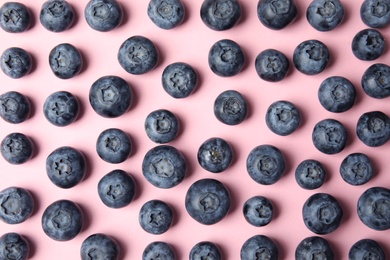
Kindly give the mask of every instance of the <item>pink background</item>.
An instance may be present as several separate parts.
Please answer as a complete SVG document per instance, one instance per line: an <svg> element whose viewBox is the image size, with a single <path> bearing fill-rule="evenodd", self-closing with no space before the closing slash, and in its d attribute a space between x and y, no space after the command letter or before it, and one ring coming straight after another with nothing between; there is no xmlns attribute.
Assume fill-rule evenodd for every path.
<svg viewBox="0 0 390 260"><path fill-rule="evenodd" d="M240 0L243 13L240 23L229 31L217 32L206 27L200 19L201 0L182 0L186 8L186 17L183 24L172 30L162 30L153 24L146 14L148 1L119 1L125 12L125 18L120 28L104 33L92 30L85 21L83 13L87 1L69 0L78 15L74 26L66 32L58 33L48 32L40 23L38 17L43 0L35 1L20 0L30 8L35 19L32 28L22 34L9 34L0 29L0 51L15 46L23 48L32 54L35 66L31 74L16 80L0 73L1 94L14 89L28 96L34 106L31 118L16 126L0 120L0 139L12 132L21 132L31 137L37 148L33 159L22 165L11 165L0 157L0 190L13 186L25 187L33 194L36 204L33 215L22 224L10 225L0 222L0 233L17 232L27 237L32 246L31 259L78 259L81 242L91 234L101 232L113 236L121 246L121 259L140 259L146 245L157 240L170 243L174 248L178 259L187 259L192 246L207 239L221 246L224 259L239 259L240 246L250 237L257 234L268 235L279 244L281 259L293 259L296 246L305 237L316 235L305 227L301 214L302 205L309 196L317 192L328 192L340 201L344 210L344 218L341 226L334 233L322 236L330 242L337 259L347 259L349 248L359 239L370 238L378 241L390 257L389 230L380 232L369 229L357 218L356 205L359 196L369 187L378 186L390 187L389 143L379 148L366 147L355 135L356 122L362 113L379 109L390 116L389 99L375 100L362 91L360 80L364 71L375 62L387 63L390 58L388 48L382 57L372 62L359 61L351 52L351 41L355 34L366 27L360 19L359 11L362 1L344 0L345 19L338 28L330 32L320 32L311 27L306 20L305 11L311 0L298 0L299 15L295 22L281 31L273 31L263 26L256 16L256 0ZM179 117L182 130L178 138L170 143L181 151L188 161L189 168L188 175L180 185L169 190L158 189L147 182L142 175L141 164L145 153L155 145L146 135L143 126L146 115L152 111L161 108L168 109ZM301 41L317 38L328 46L332 56L330 66L320 75L306 76L292 67L286 79L278 83L265 82L257 76L254 66L256 55L266 48L274 48L284 52L291 62L294 49ZM200 225L185 212L184 199L187 190L192 183L200 178L215 178L225 183L231 192L232 204L230 213L220 222L211 226ZM100 77L106 75L116 75L125 79L132 87L135 97L132 107L125 115L114 119L103 118L96 114L89 104L88 95L91 84ZM57 242L46 236L41 227L41 216L47 206L58 199L70 199L79 204L85 213L85 225L81 233L71 241ZM66 144L82 151L88 160L88 173L83 182L68 190L58 188L48 180L45 169L45 158L55 149ZM263 144L271 144L280 148L285 155L288 166L284 177L274 185L268 186L257 184L247 174L245 165L247 156L254 147ZM117 62L117 52L122 42L133 35L143 35L153 41L159 50L161 59L157 67L147 74L136 76L126 73ZM110 209L101 202L97 193L97 183L103 175L114 169L123 169L134 177L138 186L137 196L131 204L121 209ZM331 113L322 108L317 97L318 87L325 78L335 75L347 77L357 89L357 102L351 110L340 114ZM207 53L214 42L225 38L236 41L246 53L246 64L242 72L231 78L218 77L208 68ZM186 99L176 100L169 96L161 87L161 73L166 66L177 61L188 62L199 72L200 83L195 92ZM116 127L128 132L134 142L134 150L130 158L123 163L115 165L101 161L95 150L95 142L100 132L111 127ZM78 120L70 126L62 128L51 125L43 116L42 109L46 97L58 90L67 90L79 98L82 109ZM198 148L203 141L215 135L231 143L236 156L231 167L223 173L215 174L205 171L198 165L196 157ZM311 141L311 133L315 123L326 118L335 118L345 125L349 134L347 147L338 155L326 155L316 150ZM300 109L303 119L301 127L290 136L283 137L273 134L265 125L265 111L271 103L278 100L290 100ZM57 43L72 43L81 51L85 60L85 67L80 75L67 81L56 78L49 68L48 54ZM175 209L174 225L163 235L151 235L142 230L138 222L138 214L142 204L151 199L163 199ZM248 118L240 125L230 126L220 123L213 114L213 102L221 92L232 88L242 93L248 101L250 109ZM365 185L354 187L341 180L338 168L344 157L353 152L363 152L371 158L375 167L375 177ZM256 228L246 222L242 213L242 204L254 195L266 196L275 204L276 216L268 226ZM326 167L328 174L325 184L317 190L311 191L300 189L294 178L294 170L303 159L318 159ZM385 38L390 39L389 29L380 29Z"/></svg>

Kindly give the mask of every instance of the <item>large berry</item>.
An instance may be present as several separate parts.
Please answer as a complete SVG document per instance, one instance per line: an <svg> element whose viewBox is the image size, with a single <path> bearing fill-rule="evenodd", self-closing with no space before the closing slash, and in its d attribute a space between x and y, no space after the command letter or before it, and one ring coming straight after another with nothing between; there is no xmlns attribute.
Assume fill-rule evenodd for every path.
<svg viewBox="0 0 390 260"><path fill-rule="evenodd" d="M308 8L307 7L306 17L308 21L312 27L319 31L330 31L334 29L339 26L343 19L345 11L342 2L339 0L313 0L310 4Z"/></svg>
<svg viewBox="0 0 390 260"><path fill-rule="evenodd" d="M319 161L311 159L307 159L307 160L302 161L297 167L295 171L295 177L296 181L301 188L311 190L316 189L322 186L325 181L326 177L326 171L322 164Z"/></svg>
<svg viewBox="0 0 390 260"><path fill-rule="evenodd" d="M385 40L383 36L378 30L372 29L363 29L357 33L354 37L352 41L352 51L355 56L356 57L361 60L367 61L371 61L376 59L380 57L383 53L385 49L386 45Z"/></svg>
<svg viewBox="0 0 390 260"><path fill-rule="evenodd" d="M317 123L314 127L312 133L312 141L315 147L321 152L327 154L336 154L340 152L345 148L347 141L347 133L346 129L343 124L338 121L334 119L324 119Z"/></svg>
<svg viewBox="0 0 390 260"><path fill-rule="evenodd" d="M247 101L243 95L239 92L235 90L226 90L218 95L214 102L214 114L217 119L221 122L227 125L236 125L242 123L246 119L248 112L248 106Z"/></svg>
<svg viewBox="0 0 390 260"><path fill-rule="evenodd" d="M160 28L168 30L174 28L182 23L184 19L185 15L185 8L181 0L150 0L147 11L148 16L154 24Z"/></svg>
<svg viewBox="0 0 390 260"><path fill-rule="evenodd" d="M255 68L257 73L260 78L266 81L273 82L277 82L283 80L286 76L289 70L290 64L288 59L285 54L277 50L273 49L266 49L259 53L255 61Z"/></svg>
<svg viewBox="0 0 390 260"><path fill-rule="evenodd" d="M379 243L372 239L361 239L352 245L349 251L348 256L350 260L369 259L381 260L385 260L386 258L385 253L383 249Z"/></svg>
<svg viewBox="0 0 390 260"><path fill-rule="evenodd" d="M359 117L356 127L356 132L359 139L366 145L372 147L378 147L384 145L390 138L390 119L387 115L380 111L371 111L363 114Z"/></svg>
<svg viewBox="0 0 390 260"><path fill-rule="evenodd" d="M18 33L27 31L30 27L32 23L32 15L28 7L23 4L18 2L14 2L10 1L11 2L5 2L0 8L0 27L5 31L11 33Z"/></svg>
<svg viewBox="0 0 390 260"><path fill-rule="evenodd" d="M89 26L93 29L97 31L103 32L107 32L112 30L118 27L121 23L123 19L123 11L121 6L119 2L115 0L90 0L87 4L84 11L84 16Z"/></svg>
<svg viewBox="0 0 390 260"><path fill-rule="evenodd" d="M308 40L299 44L295 49L293 55L293 62L296 68L301 72L307 75L315 75L320 73L325 70L329 63L331 56L328 48L325 44L318 40Z"/></svg>
<svg viewBox="0 0 390 260"><path fill-rule="evenodd" d="M202 143L198 150L197 156L198 162L202 168L206 170L214 173L218 173L223 171L227 169L231 165L233 158L233 150L231 146L228 142L221 138L214 137L208 139Z"/></svg>
<svg viewBox="0 0 390 260"><path fill-rule="evenodd" d="M265 259L274 260L279 260L279 248L275 241L269 237L264 235L254 235L245 241L241 248L240 252L240 256L241 260Z"/></svg>
<svg viewBox="0 0 390 260"><path fill-rule="evenodd" d="M297 130L301 123L301 114L297 107L293 103L283 100L273 102L269 107L268 107L265 120L268 127L272 132L278 135L285 136L292 134L296 130Z"/></svg>
<svg viewBox="0 0 390 260"><path fill-rule="evenodd" d="M360 11L360 15L362 20L367 26L375 28L381 28L385 27L390 24L390 1L388 0L364 0L361 5Z"/></svg>
<svg viewBox="0 0 390 260"><path fill-rule="evenodd" d="M29 258L30 250L30 244L28 240L23 236L17 233L13 232L3 234L0 238L0 259L5 260L26 260Z"/></svg>
<svg viewBox="0 0 390 260"><path fill-rule="evenodd" d="M361 80L361 84L364 91L368 96L379 99L382 99L390 96L390 66L382 63L375 63L366 69L362 76Z"/></svg>
<svg viewBox="0 0 390 260"><path fill-rule="evenodd" d="M115 164L124 162L131 154L133 145L130 137L127 133L120 129L116 128L110 128L103 131L98 137L96 144L96 151L100 158L109 163Z"/></svg>
<svg viewBox="0 0 390 260"><path fill-rule="evenodd" d="M10 91L0 95L0 117L4 119L7 122L14 124L18 124L28 119L31 113L31 104L28 98L23 94L16 91Z"/></svg>
<svg viewBox="0 0 390 260"><path fill-rule="evenodd" d="M174 214L173 209L170 205L165 202L160 200L155 199L147 202L141 207L139 214L139 223L143 230L151 234L157 235L165 233L172 226L173 222Z"/></svg>
<svg viewBox="0 0 390 260"><path fill-rule="evenodd" d="M76 96L71 93L67 91L57 91L48 96L44 102L43 111L45 118L52 124L56 126L63 127L69 125L74 122L77 118L79 114L79 102Z"/></svg>
<svg viewBox="0 0 390 260"><path fill-rule="evenodd" d="M244 203L243 209L243 213L244 217L248 223L254 226L259 227L268 225L272 220L274 216L274 207L272 202L267 198L263 196L254 196L250 198Z"/></svg>
<svg viewBox="0 0 390 260"><path fill-rule="evenodd" d="M334 257L334 253L330 245L326 239L318 236L312 236L304 238L301 242L300 242L296 248L295 253L295 259L297 260L322 259L331 260L335 259Z"/></svg>
<svg viewBox="0 0 390 260"><path fill-rule="evenodd" d="M340 173L343 180L350 184L355 186L358 185L362 185L368 182L372 177L374 173L374 168L372 163L369 157L362 153L353 153L346 156L341 163L340 168Z"/></svg>
<svg viewBox="0 0 390 260"><path fill-rule="evenodd" d="M3 52L0 58L1 62L0 66L4 74L14 79L18 79L29 74L31 70L33 65L33 61L31 55L25 50L21 48L17 47L10 47Z"/></svg>
<svg viewBox="0 0 390 260"><path fill-rule="evenodd" d="M101 233L96 233L89 236L83 241L81 245L80 252L81 260L103 259L110 260L118 260L120 253L120 249L119 245L114 238L105 234Z"/></svg>
<svg viewBox="0 0 390 260"><path fill-rule="evenodd" d="M79 50L74 46L68 43L61 43L52 49L49 54L49 64L51 69L55 76L62 79L69 79L74 77L80 73L83 67L83 58Z"/></svg>
<svg viewBox="0 0 390 260"><path fill-rule="evenodd" d="M153 260L158 259L171 260L176 260L174 248L169 244L165 242L159 241L155 241L147 245L143 252L142 256L142 260Z"/></svg>
<svg viewBox="0 0 390 260"><path fill-rule="evenodd" d="M275 30L279 30L284 28L290 24L296 19L297 15L297 8L295 0L259 0L257 7L257 14L258 18L263 25L270 29Z"/></svg>
<svg viewBox="0 0 390 260"><path fill-rule="evenodd" d="M25 221L32 215L35 205L34 200L31 194L27 189L19 187L8 187L0 192L0 220L8 224L17 224L21 223Z"/></svg>
<svg viewBox="0 0 390 260"><path fill-rule="evenodd" d="M22 164L26 162L32 158L34 153L34 145L31 139L27 136L21 133L12 133L6 136L5 136L1 143L1 153L4 159L11 164L17 165Z"/></svg>
<svg viewBox="0 0 390 260"><path fill-rule="evenodd" d="M241 8L240 3L236 0L204 0L202 4L200 12L200 16L204 24L211 29L217 31L222 31L230 29L238 23L241 17Z"/></svg>
<svg viewBox="0 0 390 260"><path fill-rule="evenodd" d="M75 14L73 9L71 5L67 1L63 0L48 0L44 2L40 10L39 19L43 27L50 31L55 32L61 32L69 29L72 25L75 19Z"/></svg>
<svg viewBox="0 0 390 260"><path fill-rule="evenodd" d="M193 93L198 84L198 75L194 68L186 63L180 62L176 62L167 66L164 70L162 76L162 85L165 91L171 96L178 99L187 97Z"/></svg>
<svg viewBox="0 0 390 260"><path fill-rule="evenodd" d="M202 241L193 246L189 254L189 260L209 259L214 260L221 260L222 258L222 254L220 249L215 243L208 241Z"/></svg>
<svg viewBox="0 0 390 260"><path fill-rule="evenodd" d="M174 140L177 136L180 128L180 124L178 119L171 111L164 109L159 109L153 111L147 115L144 125L146 134L153 142L161 144L170 142Z"/></svg>

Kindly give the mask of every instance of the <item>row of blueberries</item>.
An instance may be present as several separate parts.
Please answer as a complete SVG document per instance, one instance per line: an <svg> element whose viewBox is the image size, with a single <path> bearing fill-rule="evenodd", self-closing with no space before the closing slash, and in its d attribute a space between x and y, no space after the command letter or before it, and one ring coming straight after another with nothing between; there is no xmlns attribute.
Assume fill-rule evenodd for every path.
<svg viewBox="0 0 390 260"><path fill-rule="evenodd" d="M239 22L242 15L242 9L238 0L204 0L201 7L200 16L205 25L213 30L219 31L231 29ZM84 14L85 20L92 29L103 32L111 31L116 28L122 23L124 14L122 7L116 0L90 0L85 7ZM294 21L297 16L297 7L294 0L259 0L257 6L257 14L261 23L268 28L275 30L283 29ZM345 12L343 4L340 0L315 0L307 7L306 17L310 25L318 31L331 31L340 25L343 20ZM39 18L40 22L48 31L61 32L70 28L74 21L75 14L71 5L66 0L47 0L41 7ZM176 27L182 23L185 17L185 7L180 0L150 0L147 10L147 15L154 24L160 28L168 30ZM7 2L0 9L0 25L6 32L24 32L31 26L31 13L25 5L15 2ZM390 22L389 0L365 0L361 6L360 13L362 21L367 25L374 28L386 27Z"/></svg>

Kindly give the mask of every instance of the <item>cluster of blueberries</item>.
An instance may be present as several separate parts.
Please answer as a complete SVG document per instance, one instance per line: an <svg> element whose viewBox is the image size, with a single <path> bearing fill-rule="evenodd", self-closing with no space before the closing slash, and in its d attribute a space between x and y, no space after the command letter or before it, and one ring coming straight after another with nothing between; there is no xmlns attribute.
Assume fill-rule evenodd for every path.
<svg viewBox="0 0 390 260"><path fill-rule="evenodd" d="M180 125L178 118L169 110L159 109L150 113L144 123L146 135L158 145L147 152L142 163L142 171L145 179L157 188L168 189L180 184L187 174L186 159L179 150L167 144L178 136ZM197 180L188 190L185 199L185 207L189 215L201 224L211 225L220 221L228 214L230 207L230 195L226 185L212 178ZM390 25L390 0L365 0L361 6L361 19L370 28L358 32L352 42L352 52L359 60L372 61L384 54L385 40L377 29ZM131 86L122 78L115 76L104 76L95 81L90 88L89 101L94 111L102 117L113 118L121 116L129 110L133 97ZM68 200L59 200L48 206L42 216L42 227L46 234L54 240L67 241L78 235L83 225L83 213L77 204ZM47 157L46 168L49 179L59 188L72 188L84 179L86 171L86 162L82 152L65 145L55 150ZM325 193L314 193L303 205L302 213L305 225L315 234L329 234L338 228L342 221L343 209L335 197ZM285 159L281 150L271 145L261 145L254 148L247 157L247 171L253 180L264 185L275 184L285 174ZM153 42L142 36L133 36L124 41L118 52L118 61L125 71L136 76L154 70L160 55ZM374 230L390 230L390 190L383 187L374 187L366 190L359 198L357 214L363 223ZM99 197L107 207L120 208L129 204L135 196L136 186L132 176L121 170L114 170L103 177L98 184ZM355 88L349 80L339 75L324 79L318 90L319 101L326 110L336 113L346 112L354 105L356 93ZM243 69L245 54L235 41L224 39L217 42L210 49L208 59L210 69L218 76L229 77L236 75ZM228 30L240 22L241 8L238 0L204 0L199 14L206 27L217 31ZM0 192L0 219L9 224L21 223L31 215L35 204L30 193L21 187L10 187ZM307 75L318 75L327 67L331 55L325 44L317 40L307 40L298 45L293 54L293 63L296 69ZM189 64L177 62L165 67L162 77L162 87L172 98L187 98L198 85L197 73ZM97 137L96 152L102 160L114 164L124 162L132 153L132 141L129 135L120 129L108 128ZM111 31L120 25L124 12L116 0L90 0L85 8L85 19L92 29L103 32ZM390 139L390 118L382 112L373 110L362 115L357 122L356 135L366 145L374 148L383 145ZM257 7L258 18L263 25L272 30L281 30L293 22L297 15L297 7L294 0L259 0ZM232 146L222 138L212 137L199 146L197 157L200 166L209 172L220 173L230 166L234 156ZM68 126L78 118L79 106L77 98L67 91L58 91L49 96L44 103L44 115L50 123L60 127ZM325 119L315 125L312 135L313 145L324 154L337 154L345 148L347 141L347 131L341 123L333 119ZM320 31L331 31L343 21L344 8L340 0L313 0L307 9L306 16L311 26ZM281 100L271 104L266 113L266 125L277 135L286 136L292 133L300 126L301 118L298 108L289 101ZM217 97L214 104L214 113L217 119L226 125L238 125L246 119L248 107L245 98L236 90L226 90ZM172 226L174 213L169 204L157 199L145 203L139 211L139 223L147 233L162 234ZM53 48L49 56L50 67L55 75L62 79L69 79L79 74L83 66L83 56L72 44L64 43ZM161 29L169 30L181 24L186 11L180 0L150 0L146 14ZM65 0L49 0L42 5L39 20L48 31L61 32L71 27L74 20L74 10ZM274 83L283 80L290 69L288 58L278 50L266 49L256 57L255 67L260 79ZM354 153L347 156L340 165L340 173L343 180L352 185L363 185L372 178L374 171L371 161L364 153ZM382 99L390 96L390 66L377 63L369 67L361 78L363 91L373 98ZM117 242L106 234L97 233L90 236L82 243L80 255L82 259L118 259L120 250ZM20 133L11 133L1 141L1 154L10 164L23 164L33 156L34 145L28 137ZM18 124L30 118L30 102L23 94L12 91L0 95L0 116L9 123ZM0 9L0 27L9 33L25 32L31 24L31 14L25 5L8 1ZM1 69L7 76L17 79L29 74L33 62L28 52L14 46L4 51L1 57ZM241 259L279 259L278 245L268 236L257 235L248 239L241 248ZM243 215L250 224L257 227L269 224L273 218L274 210L272 202L264 196L254 196L246 201L243 207ZM326 171L320 162L308 159L299 164L294 174L299 187L311 190L319 188L326 180ZM323 237L313 236L303 239L296 249L296 259L322 258L334 259L332 248ZM29 242L17 233L8 233L0 237L0 259L28 259ZM385 259L383 250L375 240L363 239L352 246L349 255L350 259L364 259L368 255L376 259ZM146 246L142 259L175 259L174 250L169 244L159 241ZM215 243L204 241L194 246L190 253L190 259L222 259L221 251ZM10 245L18 246L18 251L11 251Z"/></svg>

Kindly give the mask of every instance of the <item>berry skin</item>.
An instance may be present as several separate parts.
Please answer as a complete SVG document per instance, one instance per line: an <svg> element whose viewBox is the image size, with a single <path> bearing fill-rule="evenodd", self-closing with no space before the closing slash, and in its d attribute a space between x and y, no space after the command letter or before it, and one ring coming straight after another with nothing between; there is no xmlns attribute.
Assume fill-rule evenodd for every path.
<svg viewBox="0 0 390 260"><path fill-rule="evenodd" d="M139 223L143 230L151 234L158 235L165 233L172 226L173 222L173 211L172 207L168 204L160 200L155 199L147 202L141 207L139 214Z"/></svg>
<svg viewBox="0 0 390 260"><path fill-rule="evenodd" d="M188 64L181 62L177 62L169 65L164 69L162 76L162 85L164 89L168 94L174 98L178 99L185 98L192 94L196 88L198 84L198 75L194 68Z"/></svg>
<svg viewBox="0 0 390 260"><path fill-rule="evenodd" d="M372 65L364 72L361 80L361 84L365 93L369 96L378 99L382 99L390 96L390 66L381 63L377 63Z"/></svg>
<svg viewBox="0 0 390 260"><path fill-rule="evenodd" d="M357 205L357 212L358 216L362 223L371 229L381 231L390 229L390 190L386 188L382 187L372 187L364 191L362 195L359 197Z"/></svg>
<svg viewBox="0 0 390 260"><path fill-rule="evenodd" d="M319 122L314 126L312 134L312 141L315 147L321 152L327 154L336 154L340 152L345 148L347 141L347 132L344 126L338 121L334 119L324 119Z"/></svg>
<svg viewBox="0 0 390 260"><path fill-rule="evenodd" d="M74 122L77 118L79 114L79 102L76 96L75 96L69 92L65 91L57 91L52 94L45 100L43 108L43 112L46 119L52 124L56 126L62 127L67 126Z"/></svg>
<svg viewBox="0 0 390 260"><path fill-rule="evenodd" d="M333 260L334 259L334 253L330 245L326 239L318 236L310 236L312 237L307 237L302 240L298 245L295 251L295 259L298 260L321 259Z"/></svg>
<svg viewBox="0 0 390 260"><path fill-rule="evenodd" d="M330 31L334 29L340 25L344 17L344 8L342 2L339 0L313 0L307 9L306 13L306 17L311 26L317 30L323 32Z"/></svg>
<svg viewBox="0 0 390 260"><path fill-rule="evenodd" d="M176 259L175 254L173 247L169 244L165 242L159 241L155 241L147 245L143 252L142 256L142 260L152 260L159 259L170 260L174 260Z"/></svg>
<svg viewBox="0 0 390 260"><path fill-rule="evenodd" d="M181 1L182 0L150 0L147 11L148 16L155 25L162 29L169 30L175 28L183 22L185 15L185 8Z"/></svg>
<svg viewBox="0 0 390 260"><path fill-rule="evenodd" d="M55 76L61 79L68 79L72 78L76 76L81 72L83 65L83 59L81 54L77 48L72 45L68 43L61 43L53 48L50 52L49 57L49 64L51 69Z"/></svg>
<svg viewBox="0 0 390 260"><path fill-rule="evenodd" d="M26 121L29 117L31 113L31 104L28 98L24 95L18 92L14 91L10 91L0 95L0 116L5 121L12 124L18 124Z"/></svg>
<svg viewBox="0 0 390 260"><path fill-rule="evenodd" d="M96 143L96 150L100 158L105 161L109 163L116 164L124 162L130 155L132 151L132 141L129 135L123 131L119 129L115 128L110 128L103 131L99 136Z"/></svg>
<svg viewBox="0 0 390 260"><path fill-rule="evenodd" d="M350 184L355 186L360 185L367 183L372 177L374 173L374 169L370 159L367 155L360 153L353 153L346 156L341 163L340 168L340 173L343 180Z"/></svg>
<svg viewBox="0 0 390 260"><path fill-rule="evenodd" d="M101 233L96 233L89 236L83 241L81 245L80 252L81 260L101 259L114 260L118 260L120 253L120 248L118 243L111 237L105 234Z"/></svg>
<svg viewBox="0 0 390 260"><path fill-rule="evenodd" d="M268 127L272 132L278 135L282 136L286 136L292 134L300 126L301 122L301 114L297 107L291 102L282 100L283 101L277 101L271 104L267 110L265 120Z"/></svg>
<svg viewBox="0 0 390 260"><path fill-rule="evenodd" d="M243 209L243 213L244 217L248 223L256 227L260 227L268 225L272 220L274 215L274 209L273 205L271 201L265 197L261 196L256 196L249 198L244 204Z"/></svg>
<svg viewBox="0 0 390 260"><path fill-rule="evenodd" d="M236 125L242 123L246 119L248 112L248 105L246 100L242 94L237 91L233 90L226 90L217 96L214 102L214 114L217 119L221 122L227 125Z"/></svg>
<svg viewBox="0 0 390 260"><path fill-rule="evenodd" d="M89 102L94 111L99 115L103 117L110 118L115 118L120 116L127 112L130 108L132 104L133 98L133 94L131 86L122 78L117 76L103 76L94 82L91 87L89 93Z"/></svg>
<svg viewBox="0 0 390 260"><path fill-rule="evenodd" d="M198 162L202 168L210 172L215 173L219 173L227 169L231 165L233 158L233 151L231 146L228 142L221 138L214 137L208 139L202 143L198 150L197 156Z"/></svg>
<svg viewBox="0 0 390 260"><path fill-rule="evenodd" d="M290 64L288 58L281 52L277 50L273 49L267 49L258 54L255 61L255 68L257 73L260 78L266 81L271 82L279 82L285 78L289 70Z"/></svg>
<svg viewBox="0 0 390 260"><path fill-rule="evenodd" d="M202 241L193 246L189 254L189 260L209 259L214 260L221 260L222 258L222 254L219 247L215 244L213 242L207 241Z"/></svg>
<svg viewBox="0 0 390 260"><path fill-rule="evenodd" d="M44 2L41 8L39 17L41 25L48 30L54 32L63 32L71 27L75 19L75 14L73 9L71 5L67 1L63 0L49 0Z"/></svg>
<svg viewBox="0 0 390 260"><path fill-rule="evenodd" d="M142 164L142 171L144 176L147 181L156 187L164 189L168 189L176 186L182 182L186 175L187 171L187 163L185 158L179 150L172 146L166 145L159 145L149 150L144 157Z"/></svg>
<svg viewBox="0 0 390 260"><path fill-rule="evenodd" d="M277 147L270 145L260 145L251 150L247 158L246 165L247 171L251 178L255 181L260 184L266 185L270 185L275 183L283 176L285 172L286 164L285 159L283 154Z"/></svg>
<svg viewBox="0 0 390 260"><path fill-rule="evenodd" d="M348 256L350 260L369 259L381 260L385 260L386 258L383 248L374 240L370 239L361 239L351 246L350 250L349 251Z"/></svg>
<svg viewBox="0 0 390 260"><path fill-rule="evenodd" d="M206 225L211 225L216 223L222 220L228 213L230 209L231 201L230 197L229 192L225 185L219 181L214 179L200 179L192 184L188 190L186 194L185 201L185 206L188 213L192 218L201 224Z"/></svg>
<svg viewBox="0 0 390 260"><path fill-rule="evenodd" d="M80 233L83 226L84 218L83 212L79 206L75 202L68 200L57 200L48 206L43 213L42 216L41 222L43 230L47 236L54 240L59 241L68 241L76 237Z"/></svg>
<svg viewBox="0 0 390 260"><path fill-rule="evenodd" d="M297 70L304 74L309 75L316 75L324 71L328 64L331 57L329 50L325 44L320 41L316 40L308 40L299 44L295 49L293 55L293 62Z"/></svg>
<svg viewBox="0 0 390 260"><path fill-rule="evenodd" d="M125 71L131 74L136 75L144 74L154 69L158 63L159 57L159 53L156 47L153 42L146 37L136 35L138 36L133 36L124 41L120 47L117 56L118 61L122 67Z"/></svg>
<svg viewBox="0 0 390 260"><path fill-rule="evenodd" d="M318 91L318 98L322 107L331 112L338 113L344 112L350 109L354 105L356 97L356 91L354 85L347 79L343 77L339 76L332 76L325 79L321 84Z"/></svg>
<svg viewBox="0 0 390 260"><path fill-rule="evenodd" d="M317 234L328 234L336 230L340 226L343 216L343 211L339 203L332 195L325 193L315 193L308 198L304 204L302 210L302 214L304 222L307 228L311 231Z"/></svg>
<svg viewBox="0 0 390 260"><path fill-rule="evenodd" d="M14 79L18 79L23 77L30 73L32 67L33 61L31 56L28 52L21 48L17 47L12 47L5 50L0 57L1 61L1 68L5 75L9 77Z"/></svg>
<svg viewBox="0 0 390 260"><path fill-rule="evenodd" d="M115 0L90 0L85 7L84 14L86 21L91 28L97 31L104 32L111 31L116 28L120 25L123 19L123 11L121 6L119 2Z"/></svg>
<svg viewBox="0 0 390 260"><path fill-rule="evenodd" d="M240 3L236 0L204 0L201 6L200 16L204 24L209 28L216 31L224 31L233 28L239 21L241 17L241 8Z"/></svg>
<svg viewBox="0 0 390 260"><path fill-rule="evenodd" d="M358 120L356 127L356 131L357 135L361 142L370 147L378 147L384 145L390 138L390 119L387 115L380 111L370 111L372 112L367 112L361 115Z"/></svg>
<svg viewBox="0 0 390 260"><path fill-rule="evenodd" d="M3 234L0 238L0 259L5 260L15 260L13 259L22 260L26 260L29 258L30 250L30 245L28 240L23 236L17 233L13 232Z"/></svg>
<svg viewBox="0 0 390 260"><path fill-rule="evenodd" d="M156 143L162 144L170 142L174 140L177 136L179 132L180 126L179 120L173 113L168 110L164 109L159 109L154 111L153 111L147 115L144 125L145 131L150 140Z"/></svg>
<svg viewBox="0 0 390 260"><path fill-rule="evenodd" d="M211 70L217 75L223 77L231 77L239 73L242 69L244 65L245 61L245 56L243 51L240 45L233 41L228 39L224 39L216 42L210 49L208 55L208 63Z"/></svg>
<svg viewBox="0 0 390 260"><path fill-rule="evenodd" d="M360 15L363 22L365 24L370 27L375 28L381 28L385 27L390 24L390 1L388 0L364 0L361 6L360 11Z"/></svg>
<svg viewBox="0 0 390 260"><path fill-rule="evenodd" d="M278 246L272 239L267 236L263 235L254 235L245 241L241 248L240 253L240 259L243 260L261 259L278 260L279 258L279 250Z"/></svg>
<svg viewBox="0 0 390 260"><path fill-rule="evenodd" d="M58 187L66 189L71 188L75 186L83 180L86 174L86 160L83 154L79 151L74 148L68 146L64 146L54 150L46 159L46 171L49 178L52 182L54 184Z"/></svg>
<svg viewBox="0 0 390 260"><path fill-rule="evenodd" d="M354 37L352 41L352 51L356 58L365 61L371 61L376 59L380 57L383 53L385 49L386 45L385 40L383 36L378 30L372 29L365 29L358 32Z"/></svg>
<svg viewBox="0 0 390 260"><path fill-rule="evenodd" d="M21 133L11 133L4 138L1 143L1 153L4 159L10 164L19 165L24 163L31 159L34 153L34 145L29 137Z"/></svg>
<svg viewBox="0 0 390 260"><path fill-rule="evenodd" d="M98 194L101 200L107 207L114 208L121 208L126 206L132 202L135 196L136 192L136 184L132 176L128 174L122 170L113 170L102 177L98 183L97 190L98 190Z"/></svg>
<svg viewBox="0 0 390 260"><path fill-rule="evenodd" d="M5 31L11 33L18 33L27 31L30 27L32 22L32 15L28 7L21 3L17 2L5 2L0 8L0 27Z"/></svg>
<svg viewBox="0 0 390 260"><path fill-rule="evenodd" d="M14 225L15 224L19 224L26 221L32 214L35 206L34 200L32 196L29 191L23 188L17 187L10 187L0 191L0 219L5 223Z"/></svg>
<svg viewBox="0 0 390 260"><path fill-rule="evenodd" d="M272 30L280 30L284 28L290 24L296 19L297 15L297 8L295 0L259 0L257 7L257 15L260 22L266 27Z"/></svg>
<svg viewBox="0 0 390 260"><path fill-rule="evenodd" d="M298 165L298 166L295 171L295 177L296 181L301 188L309 190L313 190L318 188L322 186L325 181L326 177L326 171L322 164L318 161L312 159L308 159L303 161Z"/></svg>

